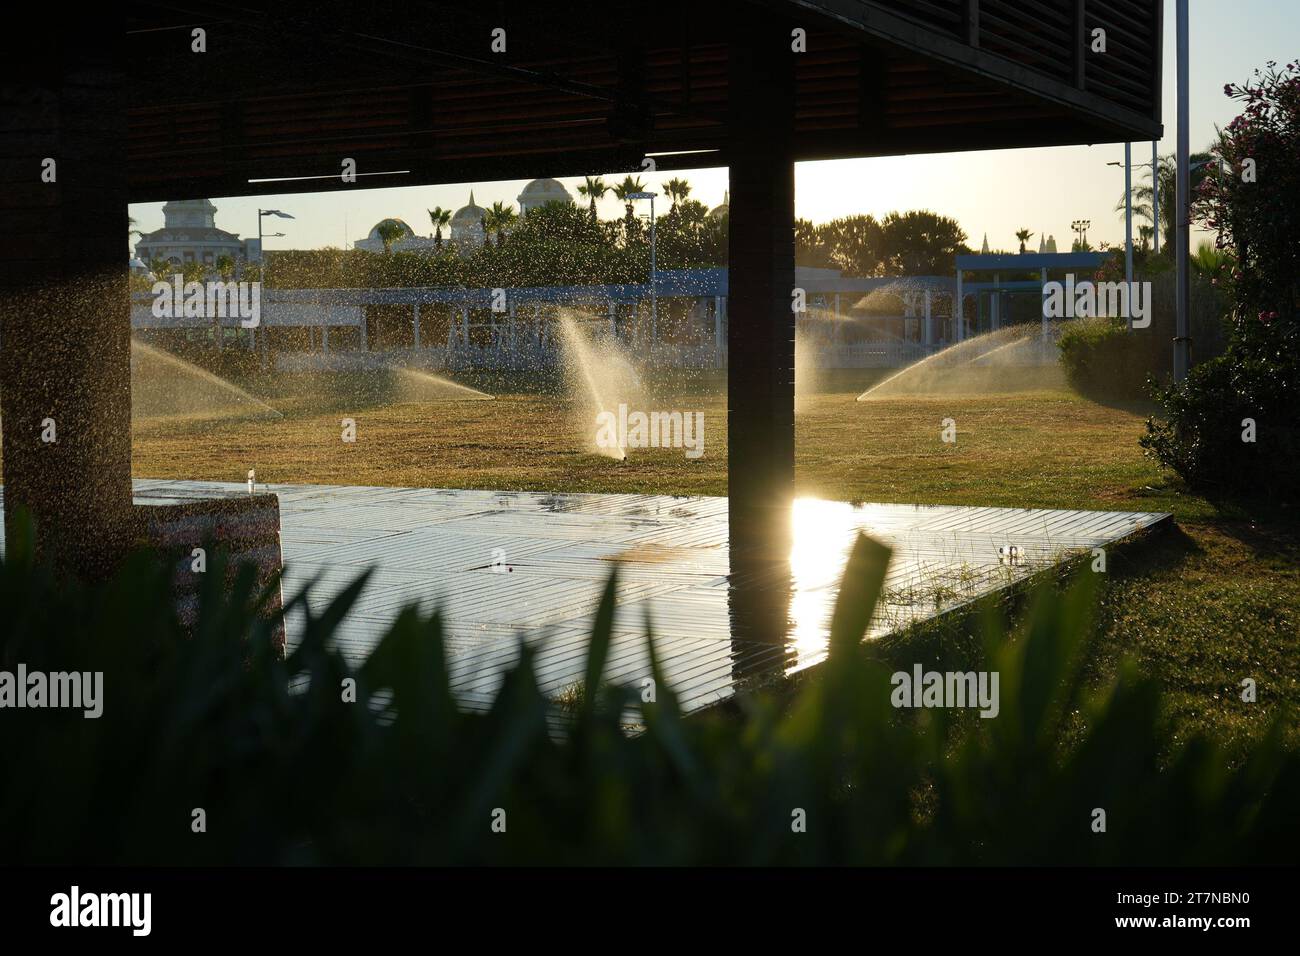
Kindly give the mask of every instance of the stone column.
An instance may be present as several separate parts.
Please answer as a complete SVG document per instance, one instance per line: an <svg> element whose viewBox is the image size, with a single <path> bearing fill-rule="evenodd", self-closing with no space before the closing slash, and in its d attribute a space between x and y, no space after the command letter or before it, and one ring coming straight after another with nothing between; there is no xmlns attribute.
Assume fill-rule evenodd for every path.
<svg viewBox="0 0 1300 956"><path fill-rule="evenodd" d="M0 116L4 116L0 188L0 416L3 420L4 523L11 554L22 535L21 512L34 519L36 551L66 572L87 578L104 577L113 570L134 538L131 475L130 308L127 279L128 235L122 25L115 11L25 20L26 42L5 65L13 81L0 86Z"/></svg>

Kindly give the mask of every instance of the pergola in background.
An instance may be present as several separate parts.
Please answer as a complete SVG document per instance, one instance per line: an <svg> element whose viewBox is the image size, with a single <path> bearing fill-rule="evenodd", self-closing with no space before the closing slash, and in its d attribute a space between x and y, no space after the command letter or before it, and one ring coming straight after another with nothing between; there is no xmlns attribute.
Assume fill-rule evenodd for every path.
<svg viewBox="0 0 1300 956"><path fill-rule="evenodd" d="M956 339L960 341L966 337L967 323L964 316L964 298L966 294L975 294L977 303L975 335L980 330L979 321L983 315L983 298L986 293L989 297L991 326L994 330L999 327L1002 294L1032 292L1041 297L1051 271L1078 272L1081 279L1091 277L1108 257L1108 253L1073 251L1068 253L973 254L955 256L955 289ZM1026 272L1039 272L1038 280L1003 280L1001 276L1022 274ZM967 282L964 275L971 272L979 274L993 274L992 281Z"/></svg>
<svg viewBox="0 0 1300 956"><path fill-rule="evenodd" d="M785 555L794 472L793 384L794 162L806 160L1153 139L1160 137L1161 0L787 0L659 3L417 0L228 3L181 0L125 3L9 31L0 217L0 278L6 293L0 358L6 522L23 506L36 514L41 545L82 573L102 573L136 534L130 479L129 307L125 277L128 202L642 171L648 156L660 170L726 165L730 173L729 478L732 564ZM40 442L40 422L58 421L58 443ZM45 157L57 160L57 182L40 181ZM356 160L356 183L340 179L343 159ZM206 53L192 52L194 29L205 30ZM1106 52L1092 52L1093 31L1105 31ZM504 30L505 52L492 52L497 29Z"/></svg>

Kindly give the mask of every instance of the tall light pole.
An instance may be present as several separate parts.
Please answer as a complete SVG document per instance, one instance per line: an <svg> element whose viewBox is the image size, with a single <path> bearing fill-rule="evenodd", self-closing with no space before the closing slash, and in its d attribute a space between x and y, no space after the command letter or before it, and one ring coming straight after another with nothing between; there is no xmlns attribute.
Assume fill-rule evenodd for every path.
<svg viewBox="0 0 1300 956"><path fill-rule="evenodd" d="M1158 145L1157 141L1152 141L1152 160L1151 164L1152 176L1152 207L1153 231L1153 254L1159 255L1161 226L1159 210L1159 195L1160 189L1159 176Z"/></svg>
<svg viewBox="0 0 1300 956"><path fill-rule="evenodd" d="M274 216L285 219L294 219L292 215L279 210L265 210L258 208L258 244L259 266L259 280L262 284L263 289L266 290L267 267L263 243L264 239L263 230L263 218L267 216ZM267 333L263 331L263 362L266 357ZM272 236L283 236L283 233L276 233ZM269 307L269 298L266 303Z"/></svg>
<svg viewBox="0 0 1300 956"><path fill-rule="evenodd" d="M639 192L630 194L628 198L635 200L648 199L650 203L650 274L651 296L652 326L652 349L657 343L657 283L656 260L656 234L654 204L654 200L658 193L651 192Z"/></svg>
<svg viewBox="0 0 1300 956"><path fill-rule="evenodd" d="M279 210L265 210L258 208L258 243L259 265L262 273L260 277L265 286L266 268L264 251L262 247L263 237L262 221L264 217L273 215L279 218L294 219L292 215ZM277 233L273 236L283 236L283 233Z"/></svg>
<svg viewBox="0 0 1300 956"><path fill-rule="evenodd" d="M1126 283L1130 288L1133 281L1133 252L1132 229L1132 190L1131 175L1132 167L1131 142L1125 142L1125 157L1124 161L1125 177L1126 204L1125 237L1126 241L1125 254Z"/></svg>
<svg viewBox="0 0 1300 956"><path fill-rule="evenodd" d="M1076 220L1072 222L1072 228L1076 234L1078 246L1081 252L1087 243L1086 237L1086 233L1091 224L1090 220Z"/></svg>
<svg viewBox="0 0 1300 956"><path fill-rule="evenodd" d="M1189 251L1190 206L1189 129L1188 0L1176 0L1177 91L1177 172L1175 220L1176 298L1176 330L1173 359L1173 380L1179 383L1186 378L1190 364L1190 347L1188 321L1188 309L1190 300Z"/></svg>
<svg viewBox="0 0 1300 956"><path fill-rule="evenodd" d="M1131 143L1125 143L1125 159L1123 163L1109 161L1108 166L1122 166L1125 171L1125 204L1126 240L1125 245L1126 283L1131 285L1133 281L1133 251L1132 228L1132 191L1131 172L1132 168Z"/></svg>

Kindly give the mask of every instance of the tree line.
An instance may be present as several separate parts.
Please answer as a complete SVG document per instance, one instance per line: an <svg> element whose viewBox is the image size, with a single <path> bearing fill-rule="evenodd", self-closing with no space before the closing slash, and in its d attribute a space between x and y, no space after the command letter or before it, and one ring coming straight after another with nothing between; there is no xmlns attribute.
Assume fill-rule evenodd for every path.
<svg viewBox="0 0 1300 956"><path fill-rule="evenodd" d="M647 189L640 179L630 176L612 186L599 177L589 177L577 188L586 203L550 203L521 214L500 201L484 211L482 241L471 246L454 244L444 236L453 212L441 207L428 210L434 248L417 251L401 250L399 241L407 234L395 221L385 221L376 229L385 251L327 249L267 251L265 276L257 263L238 265L226 256L216 264L216 273L224 278L260 279L271 287L385 287L422 286L509 287L558 285L644 283L649 280L649 221L638 215L634 195ZM970 251L957 221L928 211L893 212L879 221L868 215L845 216L817 226L801 218L795 225L796 260L799 265L837 269L849 276L949 274L953 255ZM656 264L659 270L726 266L729 216L725 205L715 214L691 196L690 182L676 177L660 187L670 204L655 223ZM608 193L624 202L624 216L608 220L599 217L596 202ZM202 263L179 268L188 278L202 279ZM178 267L155 261L150 270L170 276Z"/></svg>

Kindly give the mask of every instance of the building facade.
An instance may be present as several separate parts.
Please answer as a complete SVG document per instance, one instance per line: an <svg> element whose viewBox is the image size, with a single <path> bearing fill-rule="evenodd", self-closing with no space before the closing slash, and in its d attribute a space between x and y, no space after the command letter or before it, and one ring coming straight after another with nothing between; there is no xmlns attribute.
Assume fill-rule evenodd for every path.
<svg viewBox="0 0 1300 956"><path fill-rule="evenodd" d="M136 258L146 265L162 259L179 267L193 263L201 263L214 270L219 260L225 255L237 264L258 257L257 240L241 240L238 235L215 227L216 207L209 199L167 202L163 207L164 227L142 235L135 246Z"/></svg>

